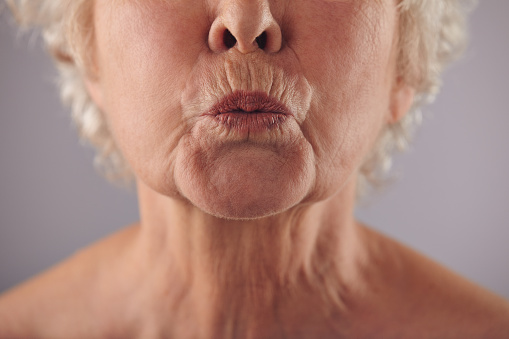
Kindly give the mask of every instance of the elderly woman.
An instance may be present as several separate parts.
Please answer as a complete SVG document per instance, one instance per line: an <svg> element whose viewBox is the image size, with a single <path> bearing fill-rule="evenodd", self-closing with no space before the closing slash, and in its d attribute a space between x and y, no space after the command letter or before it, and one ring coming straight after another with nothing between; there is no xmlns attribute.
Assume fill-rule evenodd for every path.
<svg viewBox="0 0 509 339"><path fill-rule="evenodd" d="M501 338L509 338L509 307L508 303L354 220L353 210L359 192L387 168L389 152L405 140L406 132L416 119L416 109L436 93L441 68L459 51L463 37L463 12L457 0L193 0L8 0L20 22L42 26L47 43L61 70L63 97L72 104L74 116L82 136L94 144L107 175L125 178L132 176L137 184L141 221L83 251L57 267L0 297L0 338Z"/></svg>

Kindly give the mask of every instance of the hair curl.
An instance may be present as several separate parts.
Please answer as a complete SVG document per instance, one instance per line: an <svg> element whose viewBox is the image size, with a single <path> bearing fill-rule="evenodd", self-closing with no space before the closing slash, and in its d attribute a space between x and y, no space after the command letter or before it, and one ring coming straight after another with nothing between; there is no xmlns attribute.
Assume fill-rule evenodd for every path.
<svg viewBox="0 0 509 339"><path fill-rule="evenodd" d="M421 121L421 107L433 101L441 85L441 75L445 66L460 55L466 44L465 16L476 0L398 0L399 18L399 45L397 70L400 77L415 89L416 95L412 108L405 117L398 122L387 126L383 129L374 148L365 160L360 170L359 183L359 192L370 186L375 186L382 181L392 164L392 154L396 149L402 150L407 147L414 129ZM98 151L95 162L100 169L110 180L130 182L133 175L110 133L105 117L89 96L85 87L83 76L93 67L91 52L94 40L92 0L5 0L22 26L27 27L39 27L42 31L45 43L53 56L59 69L62 100L72 108L72 116L81 138L91 143Z"/></svg>

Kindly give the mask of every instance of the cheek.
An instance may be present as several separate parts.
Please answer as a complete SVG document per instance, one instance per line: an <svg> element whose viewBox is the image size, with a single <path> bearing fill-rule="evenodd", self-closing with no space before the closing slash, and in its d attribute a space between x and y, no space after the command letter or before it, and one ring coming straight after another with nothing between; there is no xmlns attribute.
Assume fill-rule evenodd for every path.
<svg viewBox="0 0 509 339"><path fill-rule="evenodd" d="M300 30L294 33L303 37L307 44L294 44L294 49L307 72L306 76L313 85L315 91L311 109L303 129L307 139L312 143L317 159L318 183L322 185L319 191L337 187L330 182L344 182L355 173L374 144L389 113L393 61L391 55L394 32L393 22L395 18L393 13L386 12L379 6L372 5L359 8L358 2L333 2L322 20L307 20L313 24L300 26Z"/></svg>
<svg viewBox="0 0 509 339"><path fill-rule="evenodd" d="M145 8L130 4L117 6L114 17L99 15L96 23L97 31L102 33L97 37L102 87L106 100L104 104L109 126L120 149L136 172L150 172L151 164L155 159L169 159L176 142L185 131L185 127L182 123L182 109L180 105L180 96L187 78L203 46L190 44L189 41L202 41L206 30L206 19L192 6L184 6L182 1L173 2L171 8L167 2L152 2ZM190 25L189 22L203 23Z"/></svg>

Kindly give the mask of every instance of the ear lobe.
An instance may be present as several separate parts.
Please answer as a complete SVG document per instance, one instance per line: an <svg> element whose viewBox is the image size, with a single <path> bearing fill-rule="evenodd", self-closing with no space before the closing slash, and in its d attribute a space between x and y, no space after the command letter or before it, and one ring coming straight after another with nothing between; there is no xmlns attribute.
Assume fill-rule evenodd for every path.
<svg viewBox="0 0 509 339"><path fill-rule="evenodd" d="M102 88L101 84L98 79L90 79L89 77L85 77L84 82L89 95L97 106L103 111L104 111L104 97Z"/></svg>
<svg viewBox="0 0 509 339"><path fill-rule="evenodd" d="M388 123L391 124L397 123L399 121L405 116L410 109L414 101L415 93L415 89L411 86L405 83L402 79L398 79L393 89L391 97L390 110L390 115L388 119Z"/></svg>

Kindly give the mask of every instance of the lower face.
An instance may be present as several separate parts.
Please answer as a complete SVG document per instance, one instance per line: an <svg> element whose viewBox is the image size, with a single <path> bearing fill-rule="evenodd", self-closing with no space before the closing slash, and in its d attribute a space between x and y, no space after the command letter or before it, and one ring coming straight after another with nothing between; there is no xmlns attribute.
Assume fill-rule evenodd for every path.
<svg viewBox="0 0 509 339"><path fill-rule="evenodd" d="M297 205L326 199L341 191L344 186L354 181L362 161L371 148L390 113L392 86L394 79L394 45L396 9L392 1L336 0L256 0L269 6L271 16L280 29L283 41L279 51L269 53L261 49L244 54L235 47L219 51L210 49L208 39L213 22L222 16L225 3L236 3L237 10L249 2L242 0L197 0L191 6L187 0L112 1L98 0L95 9L95 23L98 75L91 86L100 88L102 100L96 102L106 115L116 142L140 181L157 192L173 199L185 200L207 213L224 218L240 219L265 217L285 211ZM252 104L256 113L248 112Z"/></svg>

